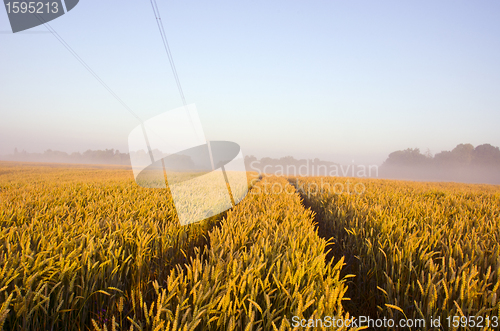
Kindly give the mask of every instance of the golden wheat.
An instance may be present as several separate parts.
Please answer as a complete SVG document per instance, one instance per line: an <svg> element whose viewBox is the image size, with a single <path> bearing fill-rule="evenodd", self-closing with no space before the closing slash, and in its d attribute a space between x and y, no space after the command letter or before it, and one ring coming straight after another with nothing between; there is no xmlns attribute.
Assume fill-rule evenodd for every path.
<svg viewBox="0 0 500 331"><path fill-rule="evenodd" d="M326 259L327 242L317 236L313 224L313 213L303 208L300 197L284 179L270 178L256 184L244 200L224 215L186 226L179 225L169 190L145 189L137 186L127 168L62 166L58 167L9 163L0 163L0 325L9 330L258 330L291 330L291 317L312 318L326 316L349 317L343 308L346 290L345 279L341 279L342 259L334 264ZM265 184L287 187L287 192L259 192L257 188Z"/></svg>
<svg viewBox="0 0 500 331"><path fill-rule="evenodd" d="M405 315L409 318L441 318L442 324L449 316L499 316L500 303L496 300L500 293L500 186L445 183L426 183L365 179L318 178L294 178L290 181L301 189L307 204L318 213L319 227L336 241L338 250L347 255L354 256L353 270L357 274L355 286L362 311L381 316ZM350 181L351 188L358 183L358 195L354 189L349 192L334 188L335 183L340 183L346 187L346 181Z"/></svg>

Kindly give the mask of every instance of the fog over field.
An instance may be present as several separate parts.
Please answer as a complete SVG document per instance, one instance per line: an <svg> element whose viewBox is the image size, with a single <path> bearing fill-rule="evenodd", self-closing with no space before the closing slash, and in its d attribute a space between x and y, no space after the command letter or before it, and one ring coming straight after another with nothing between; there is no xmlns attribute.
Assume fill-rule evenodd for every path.
<svg viewBox="0 0 500 331"><path fill-rule="evenodd" d="M325 161L318 158L310 159L297 159L292 156L277 158L264 157L259 159L252 155L244 157L246 170L263 174L274 174L280 176L321 176L340 177L385 178L424 181L450 181L472 183L500 184L500 149L489 144L485 144L474 147L470 144L459 144L451 151L443 151L433 156L429 151L422 154L418 148L392 152L382 164L369 164L357 163L353 160L349 163ZM11 154L0 156L0 160L10 161L100 164L130 165L130 155L113 149L68 153L48 150L43 153L30 153L16 150ZM179 167L189 169L190 157L179 158ZM155 154L162 154L158 150Z"/></svg>
<svg viewBox="0 0 500 331"><path fill-rule="evenodd" d="M452 149L459 143L500 145L498 126L500 122L500 61L500 3L496 1L472 2L468 1L438 2L428 0L415 2L381 1L360 4L347 1L264 1L240 2L217 0L208 2L171 2L159 5L177 74L186 102L196 104L207 140L233 141L240 145L244 155L276 158L317 159L343 164L382 164L392 152L409 148L430 149L433 154ZM128 134L142 122L181 106L182 101L149 3L89 0L81 3L68 14L50 22L51 27L114 93L110 92L43 26L12 35L6 12L0 9L0 81L0 155L12 154L14 150L41 153L49 149L68 153L110 149L128 152Z"/></svg>

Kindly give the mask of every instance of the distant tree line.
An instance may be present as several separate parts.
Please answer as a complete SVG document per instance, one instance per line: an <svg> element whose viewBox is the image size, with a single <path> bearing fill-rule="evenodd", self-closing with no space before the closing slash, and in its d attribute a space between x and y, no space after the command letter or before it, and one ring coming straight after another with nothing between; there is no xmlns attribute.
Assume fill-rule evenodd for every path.
<svg viewBox="0 0 500 331"><path fill-rule="evenodd" d="M130 165L130 158L128 153L122 153L118 150L111 149L99 150L88 150L82 153L76 152L69 154L65 152L56 151L49 149L42 153L29 153L23 150L20 153L16 147L13 154L6 155L1 157L2 160L9 161L43 162L64 163L102 164Z"/></svg>
<svg viewBox="0 0 500 331"><path fill-rule="evenodd" d="M402 179L419 180L452 181L475 183L481 183L500 184L500 149L489 144L485 144L474 147L472 144L460 144L450 151L443 151L434 155L429 152L422 154L418 148L411 148L404 150L391 153L380 168L380 173L381 177Z"/></svg>
<svg viewBox="0 0 500 331"><path fill-rule="evenodd" d="M470 144L459 144L451 151L443 151L433 156L428 152L423 155L418 148L413 149L411 148L404 150L391 153L388 157L383 166L421 166L425 165L430 166L460 167L479 166L483 166L500 167L500 149L489 144L485 144L475 147Z"/></svg>
<svg viewBox="0 0 500 331"><path fill-rule="evenodd" d="M433 156L429 151L422 154L418 148L410 148L391 153L378 171L378 167L373 168L360 165L340 165L336 163L314 159L296 159L291 156L283 157L278 159L266 157L259 160L254 156L245 156L245 163L247 171L280 175L301 176L329 176L352 177L378 177L420 180L459 181L500 184L500 149L489 144L485 144L475 147L470 144L460 144L450 151L443 151ZM49 149L42 153L29 153L24 150L20 152L16 148L12 154L1 156L0 160L12 161L65 163L130 165L130 155L113 149L97 150L88 150L82 153L77 152L69 153ZM188 159L180 157L173 163L186 169L190 163ZM155 155L164 155L159 151L154 150ZM149 155L144 151L144 157L149 160Z"/></svg>

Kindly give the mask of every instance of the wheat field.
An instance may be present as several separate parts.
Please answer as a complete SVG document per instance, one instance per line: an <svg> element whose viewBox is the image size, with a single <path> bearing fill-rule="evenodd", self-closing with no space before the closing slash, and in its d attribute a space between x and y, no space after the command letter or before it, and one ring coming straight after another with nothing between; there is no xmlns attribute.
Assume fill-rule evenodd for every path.
<svg viewBox="0 0 500 331"><path fill-rule="evenodd" d="M349 284L352 290L349 294L358 304L350 307L358 313L369 313L373 316L391 316L429 319L441 317L441 322L452 316L467 318L472 316L477 320L500 320L500 187L488 185L474 185L450 183L425 183L384 180L345 178L341 180L333 178L319 177L315 178L291 178L290 182L301 192L306 204L316 212L320 230L324 236L334 238L336 251L351 257L348 270L357 275ZM444 329L469 329L460 323L444 324ZM484 327L469 328L488 330L485 322ZM347 180L352 188L347 192Z"/></svg>
<svg viewBox="0 0 500 331"><path fill-rule="evenodd" d="M248 175L250 192L240 203L226 212L198 223L180 226L169 189L147 189L137 186L129 169L124 167L61 165L2 162L0 166L0 330L281 330L304 329L293 324L294 318L308 320L328 316L346 320L359 315L393 318L441 318L444 330L468 329L461 325L445 325L446 318L451 316L498 319L500 315L500 186L447 183L422 183L386 180L321 177L290 178ZM322 326L308 329L348 329ZM494 330L486 326L469 329ZM348 327L352 330L367 327Z"/></svg>
<svg viewBox="0 0 500 331"><path fill-rule="evenodd" d="M253 181L255 186L242 202L228 212L195 224L180 227L168 190L145 189L135 185L130 171L125 168L34 165L30 164L2 163L0 169L0 327L7 330L290 330L292 316L308 317L314 315L348 316L342 305L346 291L345 280L340 277L342 260L334 265L326 259L327 241L318 237L313 224L313 213L302 206L300 195L280 192L255 193L255 188L270 183L292 188L284 178L265 178L260 182Z"/></svg>

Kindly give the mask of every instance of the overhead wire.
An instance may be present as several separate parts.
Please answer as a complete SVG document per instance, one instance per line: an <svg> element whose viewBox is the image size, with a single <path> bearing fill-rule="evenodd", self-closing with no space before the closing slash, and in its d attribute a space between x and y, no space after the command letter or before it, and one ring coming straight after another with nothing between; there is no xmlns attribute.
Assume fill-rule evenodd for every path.
<svg viewBox="0 0 500 331"><path fill-rule="evenodd" d="M187 105L179 78L177 72L173 58L170 49L168 41L163 24L159 10L157 5L156 0L150 0L151 5L155 16L157 25L161 36L162 40L173 74L184 106Z"/></svg>
<svg viewBox="0 0 500 331"><path fill-rule="evenodd" d="M170 49L168 41L156 0L150 0L151 6L153 10L157 24L167 56L180 94L182 102L185 107L189 117L193 130L198 138L206 141L208 147L209 157L211 162L212 170L215 170L212 152L210 145L210 141L204 136L200 137L198 132L195 127L191 114L187 108L187 104L184 95L180 81Z"/></svg>
<svg viewBox="0 0 500 331"><path fill-rule="evenodd" d="M35 13L37 17L43 24L52 35L73 55L88 72L109 92L127 111L131 114L142 124L143 122L141 118L116 94L95 72L78 54L57 32L49 23L44 21L39 15Z"/></svg>
<svg viewBox="0 0 500 331"><path fill-rule="evenodd" d="M95 72L61 36L57 32L49 23L44 21L37 13L33 14L38 18L51 34L68 50L93 77L115 98L122 106L140 122L141 128L145 136L149 156L152 163L154 163L154 157L153 152L148 140L144 123L142 119L120 98Z"/></svg>
<svg viewBox="0 0 500 331"><path fill-rule="evenodd" d="M36 13L33 15L35 15L45 27L71 54L117 101L133 116L140 122L143 133L145 137L149 154L152 162L154 162L153 154L146 131L145 124L143 120L120 98L99 76L56 31L49 23L44 20ZM163 24L161 18L156 1L157 0L150 0L163 43L165 49L171 66L175 81L179 91L183 105L186 107L187 105L184 95L177 72L170 49ZM190 113L189 116L194 129L194 125ZM158 135L148 128L148 132ZM213 164L210 148L209 149L210 158Z"/></svg>

